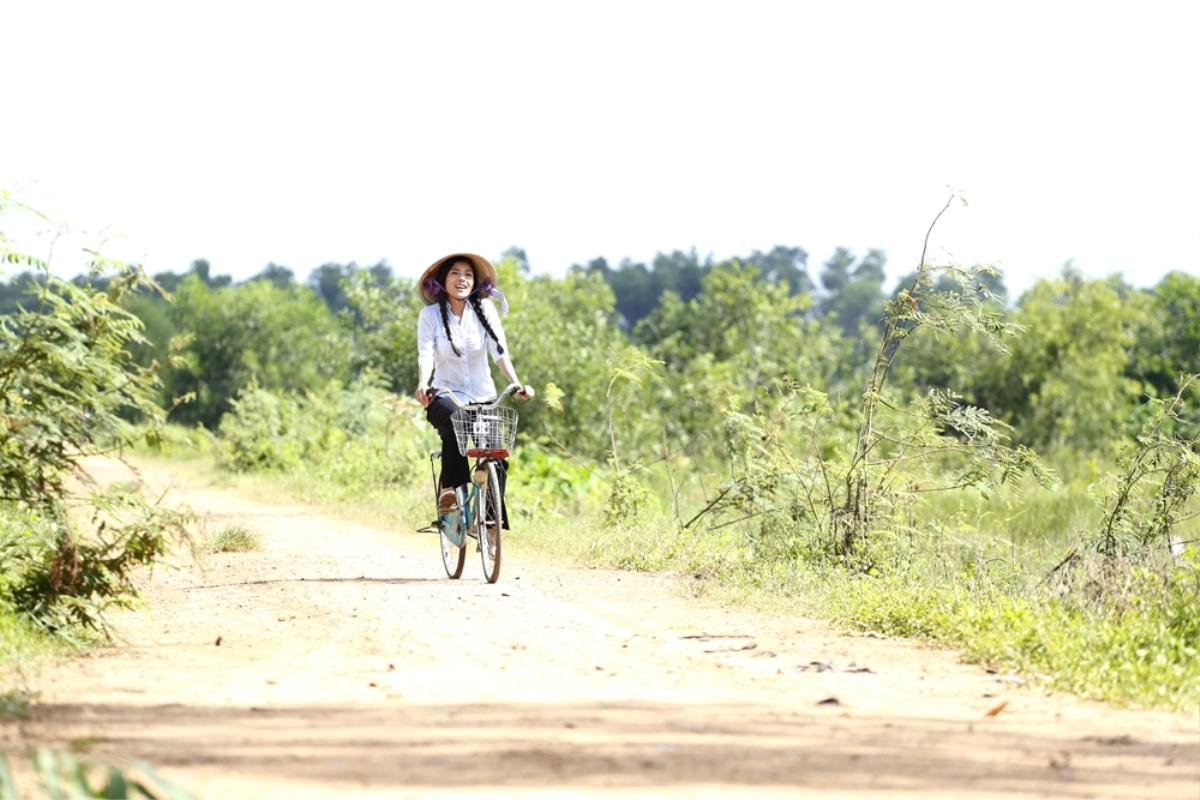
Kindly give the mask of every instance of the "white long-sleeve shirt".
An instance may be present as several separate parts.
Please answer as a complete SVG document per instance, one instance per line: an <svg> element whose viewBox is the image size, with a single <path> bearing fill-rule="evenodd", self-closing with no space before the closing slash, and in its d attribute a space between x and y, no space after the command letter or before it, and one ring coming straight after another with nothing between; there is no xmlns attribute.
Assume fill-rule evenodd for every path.
<svg viewBox="0 0 1200 800"><path fill-rule="evenodd" d="M447 315L451 336L461 355L455 354L448 340L438 304L426 306L419 315L417 329L418 364L421 376L428 375L430 367L434 370L433 387L453 391L461 402L479 401L494 397L497 393L488 363L487 352L497 364L503 358L507 358L508 347L499 314L489 299L479 303L491 327L506 352L501 357L497 344L483 327L471 304L466 303L461 320L447 307Z"/></svg>

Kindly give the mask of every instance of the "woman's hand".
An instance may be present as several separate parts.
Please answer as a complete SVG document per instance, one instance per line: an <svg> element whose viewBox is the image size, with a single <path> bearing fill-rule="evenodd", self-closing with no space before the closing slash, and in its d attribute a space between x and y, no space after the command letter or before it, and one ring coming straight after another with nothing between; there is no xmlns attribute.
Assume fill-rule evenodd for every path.
<svg viewBox="0 0 1200 800"><path fill-rule="evenodd" d="M428 389L423 385L417 387L416 394L416 398L423 408L427 408L431 400Z"/></svg>
<svg viewBox="0 0 1200 800"><path fill-rule="evenodd" d="M525 400L531 399L536 395L536 391L532 385L522 385L521 389L516 392L517 396Z"/></svg>

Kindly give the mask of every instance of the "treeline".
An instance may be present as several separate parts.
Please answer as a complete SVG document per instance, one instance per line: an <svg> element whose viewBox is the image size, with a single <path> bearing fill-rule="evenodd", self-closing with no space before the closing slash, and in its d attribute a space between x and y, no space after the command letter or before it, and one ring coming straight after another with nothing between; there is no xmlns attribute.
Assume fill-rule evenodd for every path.
<svg viewBox="0 0 1200 800"><path fill-rule="evenodd" d="M773 383L782 380L817 387L835 397L854 391L880 333L881 311L910 281L906 276L889 295L885 290L885 254L872 250L859 259L841 248L812 276L801 247L779 247L726 261L700 260L694 252L661 254L649 264L625 262L612 269L602 258L573 268L565 277L531 276L523 251L513 248L499 261L503 284L516 310L507 322L521 373L536 383L556 383L568 402L561 416L531 411L534 432L573 442L598 459L605 456L604 438L599 433L610 366L639 354L662 363L642 395L641 416L664 416L666 428L687 441L711 431L726 408L749 409ZM1181 373L1200 371L1200 277L1171 272L1150 290L1135 289L1119 278L1087 279L1067 266L1058 277L1040 280L1010 306L1001 277L987 274L976 290L999 318L1022 331L997 348L978 335L927 336L911 345L892 379L893 391L911 394L945 386L1013 427L1013 440L1042 450L1097 451L1110 447L1137 432L1137 410L1147 398L1170 396ZM208 261L196 260L186 272L154 275L164 294L144 289L123 301L145 326L147 342L135 354L141 362L161 365L164 401L175 421L215 428L236 397L249 386L300 392L370 373L392 391L409 395L415 385L415 317L421 305L410 280L397 277L388 265L323 264L300 283L290 269L272 264L240 284L213 274ZM0 312L9 313L35 295L39 279L30 271L0 285ZM632 430L626 436L636 442L646 433Z"/></svg>

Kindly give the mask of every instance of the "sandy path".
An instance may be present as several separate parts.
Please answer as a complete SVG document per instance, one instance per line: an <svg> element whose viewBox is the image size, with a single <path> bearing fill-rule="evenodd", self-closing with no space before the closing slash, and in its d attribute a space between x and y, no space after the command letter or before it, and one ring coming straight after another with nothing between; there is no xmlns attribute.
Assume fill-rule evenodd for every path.
<svg viewBox="0 0 1200 800"><path fill-rule="evenodd" d="M159 570L146 582L144 607L115 618L124 643L48 669L39 680L40 701L29 721L0 723L0 746L83 743L95 759L146 758L172 779L208 798L267 798L584 795L685 796L1198 798L1200 794L1200 720L1196 716L1122 710L1038 692L904 641L840 635L812 619L724 609L686 596L686 582L668 577L555 567L526 558L506 560L500 584L484 585L473 552L462 581L445 580L433 536L370 528L320 516L311 507L262 504L228 490L194 485L170 496L210 516L209 530L236 522L262 534L259 552L211 556L202 564ZM149 483L169 480L161 466L143 465ZM1008 705L996 717L984 713L1004 701Z"/></svg>

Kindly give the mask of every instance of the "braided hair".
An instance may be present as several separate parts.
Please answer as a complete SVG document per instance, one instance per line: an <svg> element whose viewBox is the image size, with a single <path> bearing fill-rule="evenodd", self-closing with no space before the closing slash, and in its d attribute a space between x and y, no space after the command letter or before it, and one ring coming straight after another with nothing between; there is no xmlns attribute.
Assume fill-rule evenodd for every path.
<svg viewBox="0 0 1200 800"><path fill-rule="evenodd" d="M453 340L449 326L448 307L448 301L446 293L443 291L438 295L438 300L441 316L448 341L455 355L461 357L462 353L458 349Z"/></svg>
<svg viewBox="0 0 1200 800"><path fill-rule="evenodd" d="M462 353L455 344L449 326L448 296L444 288L447 275L449 271L459 261L453 261L443 265L438 271L436 281L438 288L438 301L442 320L446 335L452 349L456 356L462 357ZM482 292L490 289L490 283L476 288L468 298L469 302L487 334L495 341L499 354L503 355L505 351L484 312L481 301Z"/></svg>
<svg viewBox="0 0 1200 800"><path fill-rule="evenodd" d="M496 334L492 328L483 309L480 295L476 293L472 293L468 299L487 334L495 341L499 355L503 355L505 351Z"/></svg>

